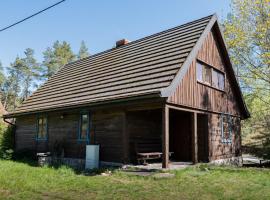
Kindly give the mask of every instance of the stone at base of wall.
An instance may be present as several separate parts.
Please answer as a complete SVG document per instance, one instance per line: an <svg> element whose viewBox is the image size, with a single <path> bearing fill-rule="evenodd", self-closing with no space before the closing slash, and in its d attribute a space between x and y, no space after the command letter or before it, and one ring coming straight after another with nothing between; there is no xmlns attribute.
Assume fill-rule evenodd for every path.
<svg viewBox="0 0 270 200"><path fill-rule="evenodd" d="M121 167L124 165L122 163L112 162L100 161L100 167Z"/></svg>
<svg viewBox="0 0 270 200"><path fill-rule="evenodd" d="M85 159L67 158L54 158L50 156L39 156L38 159L38 164L39 166L50 165L58 165L60 164L69 166L76 169L85 169Z"/></svg>
<svg viewBox="0 0 270 200"><path fill-rule="evenodd" d="M73 168L82 170L85 169L85 159L69 158L54 158L50 156L39 156L38 158L38 162L39 166L52 165L56 164L61 164L69 166ZM100 161L100 167L120 167L124 164L121 163L111 162Z"/></svg>
<svg viewBox="0 0 270 200"><path fill-rule="evenodd" d="M226 158L224 159L213 160L209 163L213 164L220 165L227 165L242 166L243 164L243 160L242 156L239 156L237 157Z"/></svg>

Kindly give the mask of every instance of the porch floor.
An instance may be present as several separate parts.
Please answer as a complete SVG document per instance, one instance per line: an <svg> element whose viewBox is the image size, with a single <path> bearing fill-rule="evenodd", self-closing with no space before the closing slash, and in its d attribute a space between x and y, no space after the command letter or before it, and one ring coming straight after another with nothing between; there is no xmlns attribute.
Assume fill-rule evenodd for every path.
<svg viewBox="0 0 270 200"><path fill-rule="evenodd" d="M150 170L148 171L157 170L172 170L183 169L189 166L193 165L193 163L191 162L183 162L171 161L169 164L169 168L165 169L162 168L162 163L158 162L160 163L150 163L146 165L125 165L122 167L123 169L131 167L132 168L143 170Z"/></svg>

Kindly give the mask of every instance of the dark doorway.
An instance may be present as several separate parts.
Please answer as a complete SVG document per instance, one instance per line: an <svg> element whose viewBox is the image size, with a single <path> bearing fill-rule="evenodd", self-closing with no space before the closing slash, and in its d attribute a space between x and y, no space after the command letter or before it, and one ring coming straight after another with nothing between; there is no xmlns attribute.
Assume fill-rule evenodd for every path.
<svg viewBox="0 0 270 200"><path fill-rule="evenodd" d="M208 146L209 142L208 137L209 139L208 132L208 115L202 114L198 114L197 117L197 122L198 140L198 161L201 162L208 162L209 160L209 150Z"/></svg>
<svg viewBox="0 0 270 200"><path fill-rule="evenodd" d="M176 110L170 110L169 135L169 151L173 153L170 159L172 160L179 161L191 161L192 159L192 140L191 135L192 137L191 130L191 114L188 112L184 112Z"/></svg>

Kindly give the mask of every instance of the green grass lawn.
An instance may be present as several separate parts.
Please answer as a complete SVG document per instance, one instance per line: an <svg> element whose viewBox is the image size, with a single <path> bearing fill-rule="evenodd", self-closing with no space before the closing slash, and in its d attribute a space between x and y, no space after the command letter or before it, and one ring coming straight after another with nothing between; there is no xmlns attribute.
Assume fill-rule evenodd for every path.
<svg viewBox="0 0 270 200"><path fill-rule="evenodd" d="M190 167L186 169L172 172L176 177L168 179L159 179L152 177L140 177L116 170L109 176L88 176L81 174L77 174L71 169L64 167L56 169L48 167L33 167L26 164L9 161L0 161L0 199L152 199L202 199L206 200L213 199L270 199L270 169L253 169L220 167L200 166Z"/></svg>

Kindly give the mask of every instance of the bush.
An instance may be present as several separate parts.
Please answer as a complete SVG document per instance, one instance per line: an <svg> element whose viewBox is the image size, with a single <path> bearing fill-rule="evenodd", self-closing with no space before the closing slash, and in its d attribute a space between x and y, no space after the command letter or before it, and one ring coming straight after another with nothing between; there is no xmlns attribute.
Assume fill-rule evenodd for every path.
<svg viewBox="0 0 270 200"><path fill-rule="evenodd" d="M14 128L11 126L7 126L6 124L2 123L0 123L0 158L3 159L7 159L9 160L13 158L14 148Z"/></svg>

